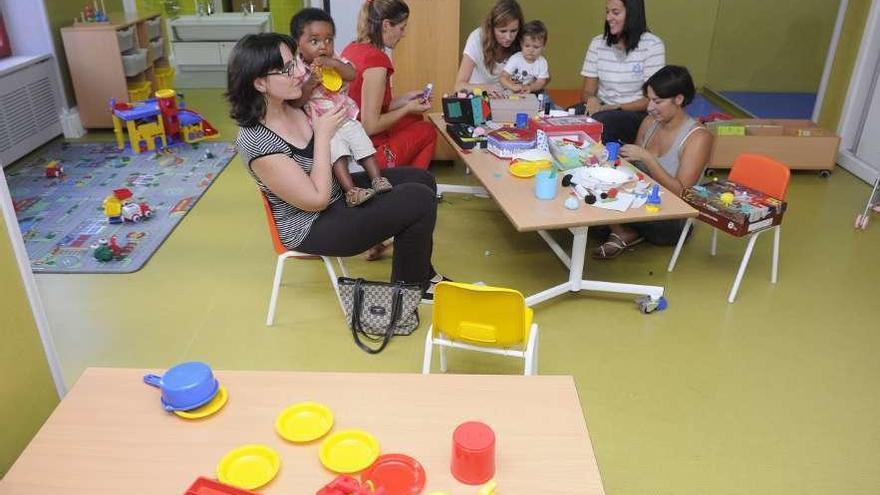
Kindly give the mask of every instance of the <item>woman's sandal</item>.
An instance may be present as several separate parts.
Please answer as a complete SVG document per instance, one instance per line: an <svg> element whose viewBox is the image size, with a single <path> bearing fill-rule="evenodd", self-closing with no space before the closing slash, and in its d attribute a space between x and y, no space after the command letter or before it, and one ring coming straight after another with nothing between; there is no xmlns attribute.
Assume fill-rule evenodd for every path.
<svg viewBox="0 0 880 495"><path fill-rule="evenodd" d="M591 252L592 258L603 260L615 258L624 252L626 249L636 245L644 241L644 237L637 237L631 241L627 242L622 239L617 233L611 233L606 241Z"/></svg>
<svg viewBox="0 0 880 495"><path fill-rule="evenodd" d="M377 177L372 179L371 184L374 191L378 194L384 193L392 189L392 184L384 177Z"/></svg>
<svg viewBox="0 0 880 495"><path fill-rule="evenodd" d="M346 206L353 207L360 205L370 199L375 195L374 189L354 187L346 192L345 197Z"/></svg>
<svg viewBox="0 0 880 495"><path fill-rule="evenodd" d="M382 242L373 246L366 251L366 255L365 257L366 261L377 261L383 259L385 252L391 247L391 243Z"/></svg>

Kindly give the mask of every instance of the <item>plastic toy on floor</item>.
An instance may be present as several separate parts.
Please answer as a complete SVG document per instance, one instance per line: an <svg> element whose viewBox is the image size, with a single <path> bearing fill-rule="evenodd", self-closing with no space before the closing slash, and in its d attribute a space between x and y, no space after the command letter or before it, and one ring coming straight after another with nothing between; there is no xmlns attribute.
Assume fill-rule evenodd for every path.
<svg viewBox="0 0 880 495"><path fill-rule="evenodd" d="M56 160L52 160L47 163L45 173L46 178L61 178L64 174L64 170L62 165Z"/></svg>
<svg viewBox="0 0 880 495"><path fill-rule="evenodd" d="M108 262L114 260L119 260L124 259L126 255L130 253L133 247L130 242L123 246L118 245L116 236L112 236L109 240L105 239L100 239L98 244L93 251L93 255L95 259L101 262Z"/></svg>
<svg viewBox="0 0 880 495"><path fill-rule="evenodd" d="M864 230L866 229L870 219L870 215L869 211L873 211L880 214L880 175L874 180L873 188L862 214L856 216L855 227L858 230Z"/></svg>
<svg viewBox="0 0 880 495"><path fill-rule="evenodd" d="M136 203L131 199L133 195L129 189L125 188L116 189L103 200L102 206L110 224L124 223L126 221L136 223L144 219L152 216L152 208L146 203Z"/></svg>
<svg viewBox="0 0 880 495"><path fill-rule="evenodd" d="M162 149L180 143L194 143L207 139L215 139L219 137L219 132L197 112L187 109L183 97L170 88L156 91L155 98L133 103L118 102L114 99L110 100L109 107L112 114L113 126L118 148L123 151L126 147L124 125L128 133L129 147L136 155L141 152Z"/></svg>

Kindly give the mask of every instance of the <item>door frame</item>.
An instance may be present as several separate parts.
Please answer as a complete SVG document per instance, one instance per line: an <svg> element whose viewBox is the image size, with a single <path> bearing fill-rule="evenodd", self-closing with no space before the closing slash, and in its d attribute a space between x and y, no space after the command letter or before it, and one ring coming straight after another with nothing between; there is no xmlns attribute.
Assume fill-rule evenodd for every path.
<svg viewBox="0 0 880 495"><path fill-rule="evenodd" d="M14 255L18 264L20 277L30 304L30 307L43 348L44 352L59 398L63 398L67 391L67 386L62 373L60 362L55 347L48 320L31 267L30 262L19 227L12 200L4 172L0 162L0 213L2 213Z"/></svg>
<svg viewBox="0 0 880 495"><path fill-rule="evenodd" d="M837 160L840 165L867 183L873 183L880 171L856 156L855 151L858 146L868 109L867 104L875 91L879 91L877 78L880 73L880 1L874 0L869 11L855 66L854 66L837 131L841 138L841 143Z"/></svg>

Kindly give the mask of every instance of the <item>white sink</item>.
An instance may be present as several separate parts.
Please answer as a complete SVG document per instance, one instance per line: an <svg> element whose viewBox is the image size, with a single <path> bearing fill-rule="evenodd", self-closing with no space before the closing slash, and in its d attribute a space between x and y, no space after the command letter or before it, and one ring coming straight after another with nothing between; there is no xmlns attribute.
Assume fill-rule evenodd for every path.
<svg viewBox="0 0 880 495"><path fill-rule="evenodd" d="M195 15L183 15L169 22L172 31L172 35L176 41L237 41L245 35L271 31L271 13L260 12L252 14L232 13L219 13L201 16Z"/></svg>

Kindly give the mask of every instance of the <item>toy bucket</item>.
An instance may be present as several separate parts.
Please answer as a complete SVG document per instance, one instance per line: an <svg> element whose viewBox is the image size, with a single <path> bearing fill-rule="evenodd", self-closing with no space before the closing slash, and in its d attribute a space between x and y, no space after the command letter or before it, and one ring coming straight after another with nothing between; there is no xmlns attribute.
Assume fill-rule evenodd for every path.
<svg viewBox="0 0 880 495"><path fill-rule="evenodd" d="M219 390L219 383L214 376L210 366L201 362L185 362L168 369L163 376L148 374L143 377L144 382L161 390L161 401L165 410L169 411L184 411L197 408L209 402Z"/></svg>
<svg viewBox="0 0 880 495"><path fill-rule="evenodd" d="M456 479L465 484L476 485L488 482L495 474L495 434L489 426L481 422L470 421L461 424L454 430L453 437L451 468L451 472Z"/></svg>
<svg viewBox="0 0 880 495"><path fill-rule="evenodd" d="M607 160L612 162L618 159L621 143L617 142L607 142L605 146L607 153Z"/></svg>

